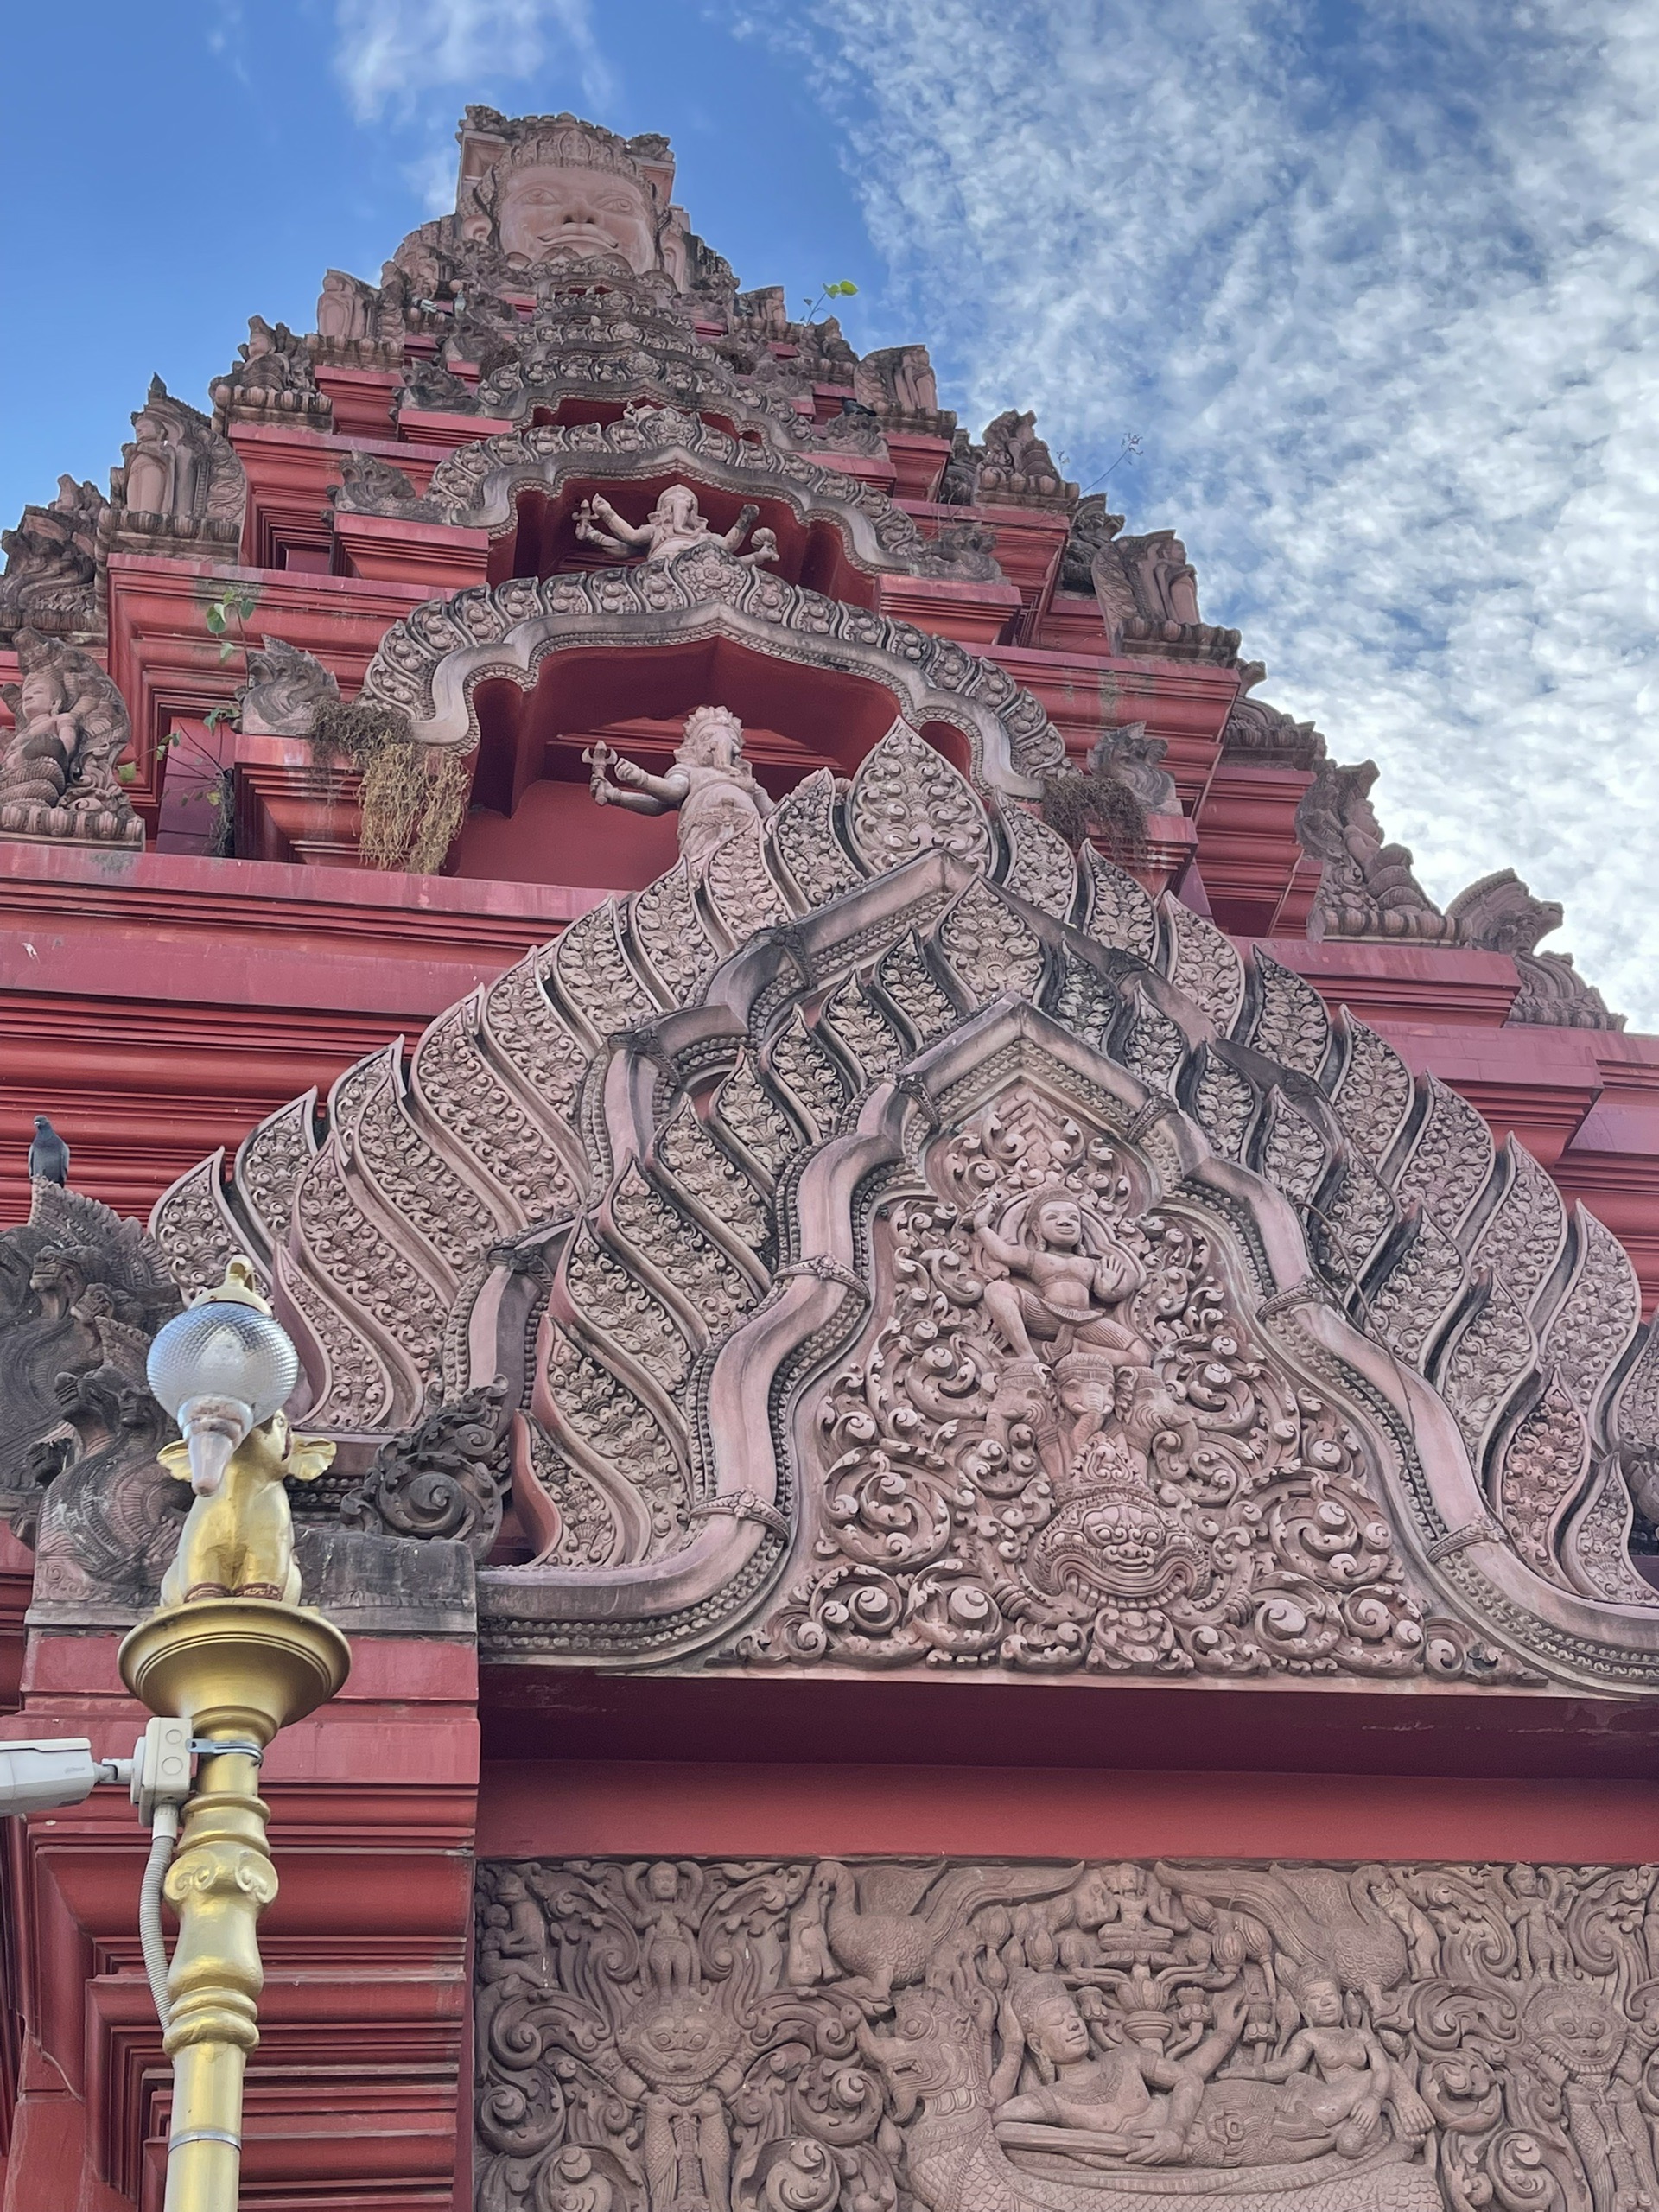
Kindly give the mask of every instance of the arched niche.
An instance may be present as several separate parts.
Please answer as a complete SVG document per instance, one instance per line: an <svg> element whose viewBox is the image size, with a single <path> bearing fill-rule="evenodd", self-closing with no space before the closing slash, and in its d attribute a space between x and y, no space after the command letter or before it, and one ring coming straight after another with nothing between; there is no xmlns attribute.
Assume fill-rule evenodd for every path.
<svg viewBox="0 0 1659 2212"><path fill-rule="evenodd" d="M673 817L648 818L593 804L583 753L601 738L656 773L666 769L688 713L701 704L727 706L746 726L746 750L761 782L779 798L818 768L849 777L906 709L896 689L874 678L761 652L743 640L719 634L649 645L556 648L543 654L531 677L489 676L477 683L471 696L480 732L469 816L453 863L453 873L503 880L571 882L617 890L640 889L674 864L677 848ZM921 725L928 741L964 774L969 770L969 744L962 730L937 721Z"/></svg>
<svg viewBox="0 0 1659 2212"><path fill-rule="evenodd" d="M710 483L678 464L623 484L602 474L573 475L550 486L523 481L511 486L512 521L492 543L487 575L492 583L578 571L613 569L617 563L576 535L575 515L585 499L600 493L630 523L640 524L661 493L675 485L689 482L714 533L721 536L735 525L746 506L759 509L756 527L772 531L779 555L768 569L784 581L861 607L874 607L879 578L851 560L842 527L827 512L805 512L764 477L747 486Z"/></svg>

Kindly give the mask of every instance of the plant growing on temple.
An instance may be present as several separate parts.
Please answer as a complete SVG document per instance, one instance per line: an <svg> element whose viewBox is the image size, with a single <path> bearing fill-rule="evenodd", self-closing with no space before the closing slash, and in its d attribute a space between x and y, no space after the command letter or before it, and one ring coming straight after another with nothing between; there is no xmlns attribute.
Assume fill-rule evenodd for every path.
<svg viewBox="0 0 1659 2212"><path fill-rule="evenodd" d="M214 858L232 856L234 850L234 771L176 724L156 748L160 755L188 747L208 772L194 789L181 794L181 804L200 800L209 807L213 817L202 856ZM233 582L205 603L204 621L208 632L220 640L218 658L222 665L246 649L246 621L256 610L260 594L257 586ZM232 702L222 702L213 707L202 719L210 735L222 721L234 721L236 709ZM137 782L138 772L136 763L123 760L115 772L124 785Z"/></svg>
<svg viewBox="0 0 1659 2212"><path fill-rule="evenodd" d="M202 856L210 858L233 857L235 836L235 772L181 728L175 726L158 746L158 753L177 753L186 747L207 772L194 788L181 794L180 802L186 806L200 801L211 810L211 821ZM233 720L235 709L223 703L213 709L203 721L210 734L222 722Z"/></svg>
<svg viewBox="0 0 1659 2212"><path fill-rule="evenodd" d="M1040 810L1042 819L1075 849L1092 837L1119 856L1134 851L1145 835L1147 811L1137 796L1113 773L1092 769L1083 772L1070 766L1046 778Z"/></svg>
<svg viewBox="0 0 1659 2212"><path fill-rule="evenodd" d="M221 664L228 662L238 650L246 650L245 622L257 608L259 594L257 586L231 585L217 598L210 600L204 609L204 621L209 632L220 639L219 657ZM234 623L237 634L233 639L229 633Z"/></svg>
<svg viewBox="0 0 1659 2212"><path fill-rule="evenodd" d="M359 775L360 852L366 864L381 870L435 874L464 818L470 781L464 756L449 748L416 744L407 716L399 709L373 701L330 702L319 709L311 736L314 762L331 779L345 770Z"/></svg>
<svg viewBox="0 0 1659 2212"><path fill-rule="evenodd" d="M804 321L810 326L814 322L817 309L828 301L856 296L859 287L849 280L841 280L837 282L823 283L817 297L804 302L805 310Z"/></svg>

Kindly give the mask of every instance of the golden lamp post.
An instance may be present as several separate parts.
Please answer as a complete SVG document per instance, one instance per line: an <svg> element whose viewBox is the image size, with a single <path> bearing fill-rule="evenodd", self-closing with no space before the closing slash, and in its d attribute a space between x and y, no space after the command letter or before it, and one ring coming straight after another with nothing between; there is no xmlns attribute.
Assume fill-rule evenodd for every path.
<svg viewBox="0 0 1659 2212"><path fill-rule="evenodd" d="M342 1687L351 1665L347 1640L317 1609L302 1606L284 1477L315 1479L333 1459L333 1443L292 1437L281 1409L298 1378L296 1350L254 1287L251 1263L232 1259L221 1286L202 1294L157 1334L149 1355L149 1382L157 1399L178 1421L183 1440L162 1454L173 1474L189 1480L195 1495L156 1611L128 1635L118 1653L123 1681L153 1715L184 1724L200 1764L163 1887L180 1924L172 1961L165 1968L158 1913L146 1882L145 1951L175 2070L165 2212L237 2212L245 2059L257 2042L257 1999L264 1981L256 1923L278 1891L257 1782L263 1752L278 1730L321 1705ZM165 1861L165 1841L151 1851L152 1868Z"/></svg>

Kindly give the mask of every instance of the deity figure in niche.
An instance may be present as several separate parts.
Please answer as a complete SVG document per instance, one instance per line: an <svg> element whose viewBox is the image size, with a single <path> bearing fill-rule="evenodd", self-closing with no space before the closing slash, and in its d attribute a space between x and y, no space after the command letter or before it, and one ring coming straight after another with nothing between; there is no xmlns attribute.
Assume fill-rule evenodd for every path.
<svg viewBox="0 0 1659 2212"><path fill-rule="evenodd" d="M591 766L590 791L595 803L653 817L677 811L679 850L693 877L702 877L715 855L740 837L758 836L774 804L757 781L742 750L742 728L735 715L721 707L700 707L689 715L673 765L664 776L653 775L600 741L583 754ZM614 784L607 781L607 770L616 777Z"/></svg>
<svg viewBox="0 0 1659 2212"><path fill-rule="evenodd" d="M642 1882L637 1876L627 1878L642 1938L641 1956L646 1978L664 1997L691 1987L698 1978L698 1959L693 1923L682 1905L680 1870L670 1861L655 1861L645 1870Z"/></svg>
<svg viewBox="0 0 1659 2212"><path fill-rule="evenodd" d="M28 670L12 697L16 729L0 764L0 798L7 804L56 807L60 804L79 738L74 717L68 710L65 685L57 671L45 664Z"/></svg>
<svg viewBox="0 0 1659 2212"><path fill-rule="evenodd" d="M213 485L211 429L207 418L169 395L161 378L153 378L144 406L131 416L136 438L124 448L124 469L120 472L124 504L129 513L193 518L208 512Z"/></svg>
<svg viewBox="0 0 1659 2212"><path fill-rule="evenodd" d="M1185 2057L1172 2060L1160 2047L1173 2023L1163 2012L1102 2025L1117 2038L1099 2053L1068 1984L1057 1974L1027 1973L1014 1978L998 2019L1004 2054L990 2085L998 2136L1021 2147L1058 2149L1092 2164L1166 2164L1182 2158L1210 2077L1237 2041L1243 2009L1235 1993L1227 1993L1217 2004L1217 2027ZM1035 2086L1013 2095L1024 2056L1038 2077Z"/></svg>
<svg viewBox="0 0 1659 2212"><path fill-rule="evenodd" d="M1572 1972L1571 1954L1554 1918L1554 1902L1545 1877L1534 1866L1518 1864L1510 1869L1508 1882L1512 1897L1505 1901L1506 1915L1514 1930L1521 1973L1563 1979Z"/></svg>
<svg viewBox="0 0 1659 2212"><path fill-rule="evenodd" d="M663 563L695 547L717 544L736 556L741 565L753 567L774 562L779 556L775 534L768 528L754 530L747 553L737 552L758 518L759 508L750 503L743 507L735 524L725 533L715 533L700 511L695 493L682 484L665 488L642 524L630 524L605 498L597 494L583 500L574 520L576 537L625 558L643 553L646 563Z"/></svg>

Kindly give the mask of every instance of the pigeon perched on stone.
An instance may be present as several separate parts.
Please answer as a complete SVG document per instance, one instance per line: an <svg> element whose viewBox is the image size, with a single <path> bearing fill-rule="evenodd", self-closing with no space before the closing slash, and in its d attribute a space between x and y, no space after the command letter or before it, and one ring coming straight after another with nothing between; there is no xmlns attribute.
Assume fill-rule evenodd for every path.
<svg viewBox="0 0 1659 2212"><path fill-rule="evenodd" d="M69 1147L55 1130L47 1116L38 1114L35 1118L35 1135L29 1151L29 1172L32 1180L46 1180L67 1188L70 1160Z"/></svg>

